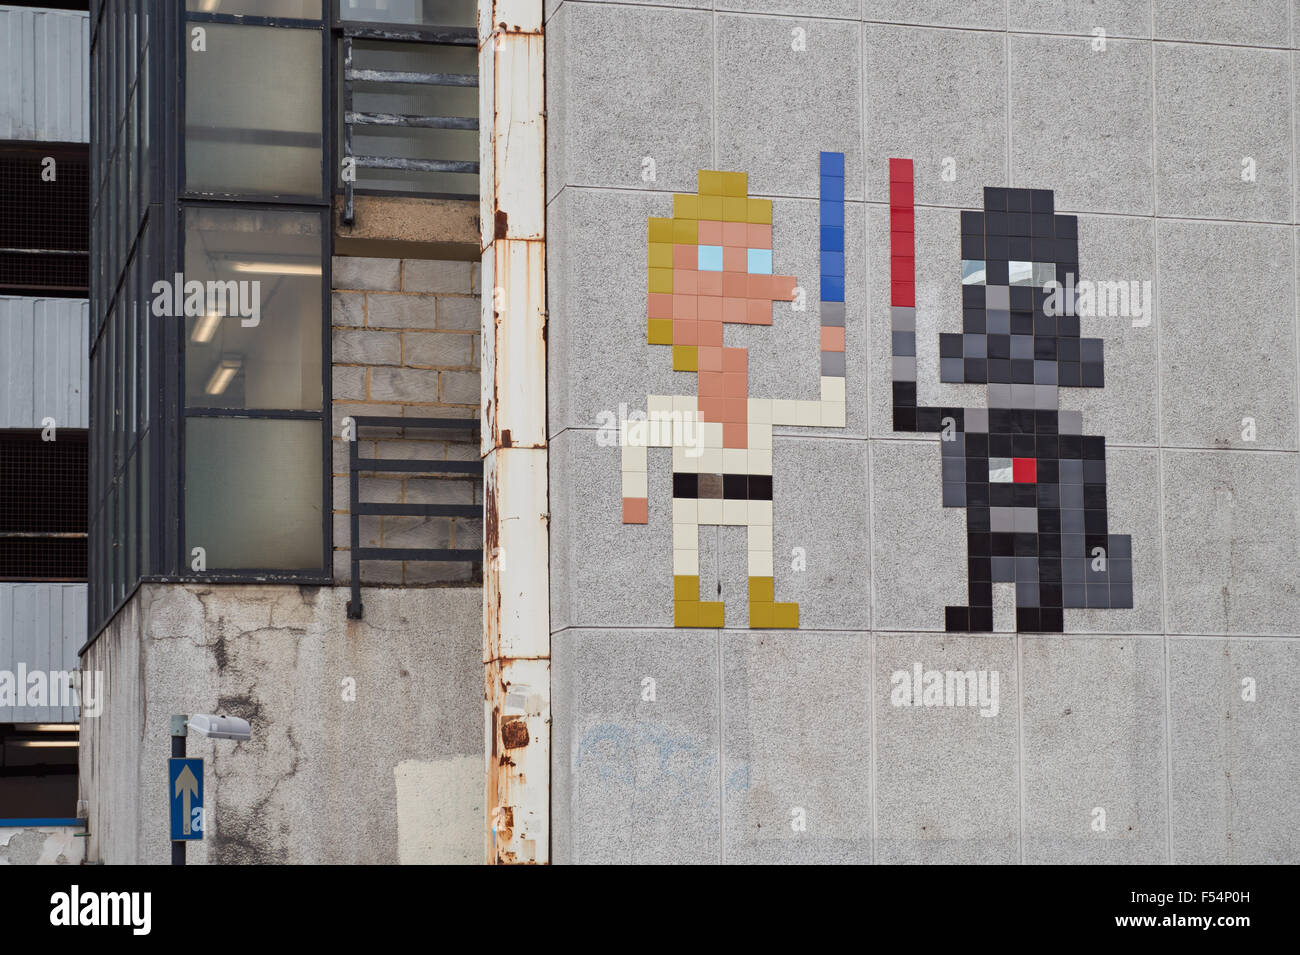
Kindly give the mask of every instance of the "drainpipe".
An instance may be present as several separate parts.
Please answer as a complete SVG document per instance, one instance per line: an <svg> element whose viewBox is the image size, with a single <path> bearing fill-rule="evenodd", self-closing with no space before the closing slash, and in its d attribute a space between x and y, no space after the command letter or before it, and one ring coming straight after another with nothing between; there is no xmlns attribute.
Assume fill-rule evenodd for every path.
<svg viewBox="0 0 1300 955"><path fill-rule="evenodd" d="M545 177L543 0L479 0L480 149L482 256L482 454L484 462L484 630L486 765L486 849L489 864L549 863L550 671L548 532L548 456L546 434Z"/></svg>

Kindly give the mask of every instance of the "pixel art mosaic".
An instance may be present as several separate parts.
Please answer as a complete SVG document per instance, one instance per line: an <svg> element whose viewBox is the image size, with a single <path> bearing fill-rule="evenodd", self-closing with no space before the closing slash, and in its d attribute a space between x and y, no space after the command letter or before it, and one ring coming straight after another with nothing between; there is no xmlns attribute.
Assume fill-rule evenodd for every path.
<svg viewBox="0 0 1300 955"><path fill-rule="evenodd" d="M943 506L966 508L969 605L945 608L947 631L992 632L994 582L1015 583L1016 631L1062 632L1064 608L1131 608L1133 604L1131 538L1108 533L1105 437L1084 434L1081 413L1058 409L1060 387L1104 387L1102 340L1082 337L1076 312L1058 307L1061 286L1078 282L1077 217L1055 214L1052 191L986 187L983 210L961 213L963 332L940 334L940 380L987 385L987 408L918 407L916 377L914 210L912 161L890 159L892 388L894 431L941 433Z"/></svg>
<svg viewBox="0 0 1300 955"><path fill-rule="evenodd" d="M747 528L749 627L792 629L799 627L798 604L776 600L773 561L774 490L772 460L772 425L823 427L846 426L844 279L844 155L825 151L820 160L821 363L820 398L811 400L750 398L746 349L723 346L724 324L772 325L774 302L790 302L796 295L796 278L775 273L771 201L749 197L745 173L700 170L697 194L675 194L671 218L649 219L648 342L671 348L672 368L699 376L696 395L648 397L646 421L629 423L622 442L623 522L629 524L648 523L648 447L672 448L673 572L674 626L720 628L726 621L723 602L700 600L699 529L705 525L733 525Z"/></svg>

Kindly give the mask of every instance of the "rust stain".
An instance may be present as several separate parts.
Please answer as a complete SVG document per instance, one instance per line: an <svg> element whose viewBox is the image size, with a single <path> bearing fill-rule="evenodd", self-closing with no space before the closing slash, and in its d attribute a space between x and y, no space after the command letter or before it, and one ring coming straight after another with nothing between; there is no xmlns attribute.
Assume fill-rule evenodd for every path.
<svg viewBox="0 0 1300 955"><path fill-rule="evenodd" d="M530 738L528 727L522 717L513 716L505 718L501 728L502 744L505 749L514 749L527 746Z"/></svg>
<svg viewBox="0 0 1300 955"><path fill-rule="evenodd" d="M496 209L494 216L494 239L503 239L507 238L508 226L508 215L504 210Z"/></svg>
<svg viewBox="0 0 1300 955"><path fill-rule="evenodd" d="M511 445L511 429L502 429L501 433L500 442L502 446L507 447Z"/></svg>

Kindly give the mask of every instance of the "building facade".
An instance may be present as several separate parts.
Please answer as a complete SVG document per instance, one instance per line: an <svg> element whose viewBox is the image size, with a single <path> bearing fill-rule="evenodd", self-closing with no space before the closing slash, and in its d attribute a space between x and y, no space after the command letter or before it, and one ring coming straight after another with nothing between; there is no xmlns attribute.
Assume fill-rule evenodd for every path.
<svg viewBox="0 0 1300 955"><path fill-rule="evenodd" d="M0 687L0 862L78 862L85 842L77 836L77 741L82 699L77 651L85 643L87 586L88 281L87 162L89 115L86 72L88 33L86 12L19 4L0 6L0 58L4 63L4 86L0 96L0 164L5 212L0 218L0 487ZM93 683L86 688L89 712L99 703Z"/></svg>
<svg viewBox="0 0 1300 955"><path fill-rule="evenodd" d="M4 548L46 533L51 553L88 532L83 584L34 576L29 556L0 582L0 629L1 652L26 647L104 681L96 707L16 716L8 725L79 720L78 795L86 862L165 863L172 716L209 712L248 719L250 741L186 739L205 764L205 837L188 848L189 862L822 863L1286 863L1299 859L1295 672L1300 638L1300 399L1295 122L1297 25L1290 3L1266 0L1250 15L1214 3L1123 0L1108 3L689 0L96 0L87 13L17 10L10 33L42 55L34 22L83 24L91 102L83 123L41 66L4 115L21 144L90 141L88 301L44 295L32 280L0 299L2 425L36 441L47 417L89 433L83 528L5 526ZM42 832L8 853L21 861L62 851Z"/></svg>

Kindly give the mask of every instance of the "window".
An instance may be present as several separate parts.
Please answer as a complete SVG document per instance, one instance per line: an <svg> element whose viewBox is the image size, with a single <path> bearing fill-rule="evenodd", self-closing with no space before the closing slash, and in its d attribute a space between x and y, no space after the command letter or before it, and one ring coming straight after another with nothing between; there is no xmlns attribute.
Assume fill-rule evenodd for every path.
<svg viewBox="0 0 1300 955"><path fill-rule="evenodd" d="M88 455L87 431L58 429L55 441L43 441L41 431L14 430L0 431L0 580L85 580L87 571L87 541Z"/></svg>
<svg viewBox="0 0 1300 955"><path fill-rule="evenodd" d="M186 403L191 408L318 410L322 407L322 222L318 212L192 207L185 210L185 281L202 285L202 313L194 316L199 300L186 310Z"/></svg>
<svg viewBox="0 0 1300 955"><path fill-rule="evenodd" d="M322 568L323 555L323 467L321 422L312 420L279 420L236 418L189 418L186 433L186 550L203 547L208 570L235 569L297 570Z"/></svg>
<svg viewBox="0 0 1300 955"><path fill-rule="evenodd" d="M195 194L321 196L323 188L322 131L323 122L322 39L321 31L190 21L191 40L186 49L186 190ZM203 30L202 45L193 38L192 30Z"/></svg>
<svg viewBox="0 0 1300 955"><path fill-rule="evenodd" d="M322 0L187 0L187 11L193 12L256 17L321 20Z"/></svg>
<svg viewBox="0 0 1300 955"><path fill-rule="evenodd" d="M475 0L339 0L339 19L367 22L443 26L476 26L477 8Z"/></svg>
<svg viewBox="0 0 1300 955"><path fill-rule="evenodd" d="M0 207L0 294L31 294L86 298L89 281L89 191L88 146L77 144L0 144L0 180L6 183L6 200Z"/></svg>

